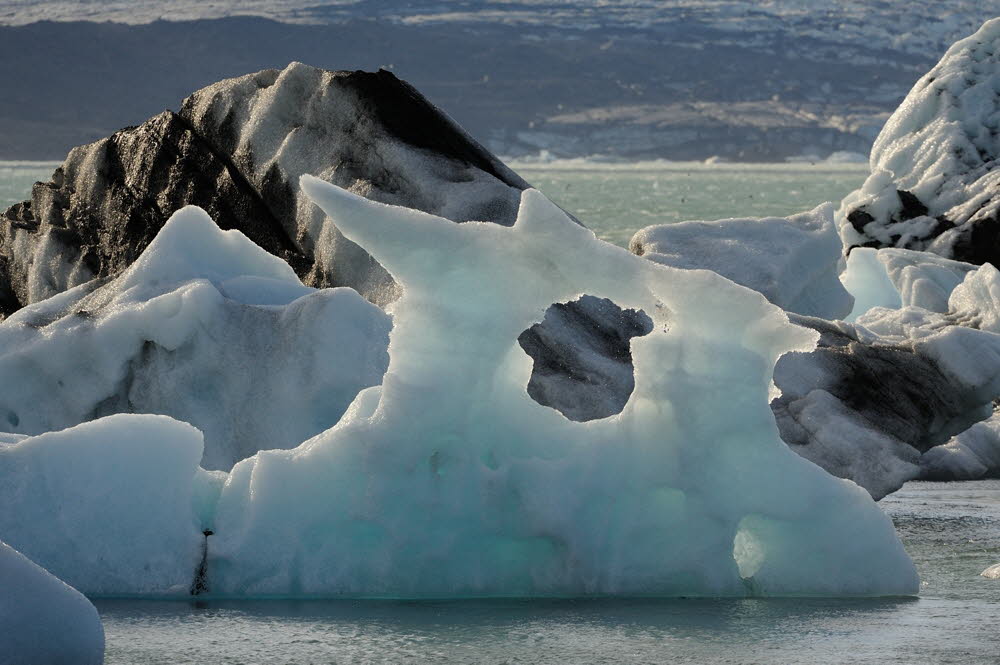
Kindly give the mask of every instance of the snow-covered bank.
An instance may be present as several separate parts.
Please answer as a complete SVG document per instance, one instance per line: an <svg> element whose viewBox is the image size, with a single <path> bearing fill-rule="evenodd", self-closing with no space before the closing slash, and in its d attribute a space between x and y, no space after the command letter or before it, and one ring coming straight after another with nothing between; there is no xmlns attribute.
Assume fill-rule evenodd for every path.
<svg viewBox="0 0 1000 665"><path fill-rule="evenodd" d="M4 665L101 665L104 654L104 631L96 609L83 595L0 540L0 662Z"/></svg>

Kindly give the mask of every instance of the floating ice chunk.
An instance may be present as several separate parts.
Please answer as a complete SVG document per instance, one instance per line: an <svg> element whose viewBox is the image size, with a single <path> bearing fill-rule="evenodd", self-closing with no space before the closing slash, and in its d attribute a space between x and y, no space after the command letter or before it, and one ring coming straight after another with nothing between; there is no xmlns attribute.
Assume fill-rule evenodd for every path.
<svg viewBox="0 0 1000 665"><path fill-rule="evenodd" d="M842 248L833 220L832 204L824 204L811 211L786 218L728 219L709 222L686 222L648 227L637 232L630 241L630 251L661 264L682 268L702 268L714 271L742 285L759 291L773 303L788 311L831 319L843 318L851 311L852 298L838 279Z"/></svg>
<svg viewBox="0 0 1000 665"><path fill-rule="evenodd" d="M104 654L104 631L96 609L83 595L4 543L0 541L0 662L4 665L101 665Z"/></svg>
<svg viewBox="0 0 1000 665"><path fill-rule="evenodd" d="M202 454L202 436L195 428L162 415L115 415L62 431L29 438L0 449L0 529L6 542L82 592L92 594L187 594L203 551L204 538L198 512L205 512L193 504L195 496L204 496L214 479L197 466Z"/></svg>
<svg viewBox="0 0 1000 665"><path fill-rule="evenodd" d="M86 285L22 309L0 324L0 428L30 435L62 429L114 412L158 412L198 426L206 435L204 467L228 470L237 461L261 449L289 448L333 425L360 389L379 383L386 364L390 317L349 288L316 290L303 286L287 263L261 250L238 231L221 231L202 210L190 206L174 214L146 250L122 276L103 285Z"/></svg>
<svg viewBox="0 0 1000 665"><path fill-rule="evenodd" d="M763 594L909 594L917 591L916 573L887 519L863 490L794 455L780 440L767 404L774 362L784 351L811 349L817 334L789 323L783 312L759 295L711 272L672 269L605 245L533 190L526 192L514 227L474 223L458 225L425 213L374 203L307 176L301 185L349 238L374 255L403 286L390 343L390 365L381 388L364 390L339 424L293 450L261 452L235 466L223 489L215 517L216 535L209 540L208 585L223 594L498 595L578 594L745 595L748 586ZM632 342L636 387L621 414L583 424L533 402L525 392L532 364L516 340L552 303L569 301L583 292L649 313L653 332ZM751 564L742 559L750 541L756 553Z"/></svg>
<svg viewBox="0 0 1000 665"><path fill-rule="evenodd" d="M943 258L931 253L900 249L889 248L878 251L878 259L885 267L886 272L899 294L902 307L913 306L933 312L944 312L948 311L950 297L955 288L964 280L969 273L977 269L976 265Z"/></svg>

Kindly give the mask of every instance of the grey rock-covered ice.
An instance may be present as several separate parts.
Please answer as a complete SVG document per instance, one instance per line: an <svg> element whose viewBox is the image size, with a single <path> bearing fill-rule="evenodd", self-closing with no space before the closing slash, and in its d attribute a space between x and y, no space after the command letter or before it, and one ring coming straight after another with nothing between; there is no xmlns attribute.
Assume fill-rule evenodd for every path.
<svg viewBox="0 0 1000 665"><path fill-rule="evenodd" d="M0 219L0 313L7 314L75 287L95 289L94 278L115 278L134 262L176 209L195 204L208 212L222 229L238 229L258 246L288 262L306 285L317 288L349 286L374 303L385 307L399 295L394 281L374 259L342 236L327 216L300 196L298 179L308 172L375 201L418 209L458 222L486 221L508 226L514 223L520 192L529 186L409 85L387 72L330 72L294 62L283 70L268 70L218 82L186 98L179 113L167 111L141 125L72 151L50 182L35 184L31 200L11 207ZM569 303L523 337L533 353L544 353L529 389L539 401L579 420L608 415L623 404L633 380L627 339L644 324L639 314ZM128 384L100 404L76 409L76 415L22 430L36 433L47 427L65 427L105 413L151 411L186 417L154 390L141 391L148 399L136 399L137 384ZM211 466L232 465L228 456L206 462ZM156 352L143 354L144 366L152 368ZM209 451L218 448L213 431L208 428ZM584 352L575 347L583 339L595 343ZM273 440L269 448L298 442ZM192 418L202 427L211 419ZM263 432L248 438L262 443Z"/></svg>
<svg viewBox="0 0 1000 665"><path fill-rule="evenodd" d="M510 226L515 220L520 192L529 185L494 157L410 86L383 69L376 72L330 72L294 62L283 70L268 70L213 84L185 99L179 116L229 160L259 194L278 225L307 259L301 270L306 283L315 286L351 286L375 304L386 305L398 296L395 285L385 271L363 251L345 239L324 214L302 198L297 181L302 174L311 174L375 201L418 209L455 221L488 221Z"/></svg>
<svg viewBox="0 0 1000 665"><path fill-rule="evenodd" d="M783 438L792 448L834 474L853 479L877 497L897 489L904 481L922 476L939 480L957 480L994 474L997 463L992 420L980 423L991 415L1000 390L1000 271L988 264L966 272L963 281L952 289L943 312L910 304L893 309L878 306L859 316L854 324L792 316L794 321L822 332L818 347L814 352L789 354L778 360L774 381L783 394L771 404ZM913 254L901 256L920 269L944 268L946 278L953 268L964 270L963 264L913 263Z"/></svg>
<svg viewBox="0 0 1000 665"><path fill-rule="evenodd" d="M962 381L940 367L931 349L907 341L882 339L852 324L792 315L792 322L817 330L821 335L816 351L791 353L779 358L773 379L782 395L771 402L781 437L793 450L835 475L851 479L866 489L879 499L920 474L920 452L942 443L982 417L982 410L990 401L989 390L975 380ZM1000 371L999 362L993 370Z"/></svg>
<svg viewBox="0 0 1000 665"><path fill-rule="evenodd" d="M709 269L763 294L770 301L788 311L804 315L835 319L844 318L851 310L853 299L838 279L842 248L833 220L832 204L824 204L811 211L784 218L752 218L685 222L647 227L634 235L629 244L630 251L662 264L691 269Z"/></svg>
<svg viewBox="0 0 1000 665"><path fill-rule="evenodd" d="M585 295L575 301L551 305L541 322L524 331L519 337L519 344L534 361L533 371L527 387L528 394L538 403L556 408L571 420L586 421L606 417L621 412L633 390L635 384L629 339L652 332L652 320L642 310L620 309L612 300Z"/></svg>
<svg viewBox="0 0 1000 665"><path fill-rule="evenodd" d="M460 222L470 220L513 224L519 192L528 186L410 86L388 72L330 72L294 62L283 70L268 70L214 84L184 99L180 113L165 112L138 127L128 128L95 143L74 149L49 183L36 184L31 200L11 207L0 221L0 303L5 314L97 277L116 276L138 256L173 212L187 204L204 208L223 229L237 228L261 247L289 262L310 287L351 286L379 305L398 296L390 278L371 258L341 237L323 215L299 199L298 176L311 173L375 200L415 208Z"/></svg>
<svg viewBox="0 0 1000 665"><path fill-rule="evenodd" d="M930 251L948 258L979 264L986 262L1000 264L1000 101L1000 18L986 22L975 34L954 44L928 74L919 80L881 132L871 152L871 174L861 188L845 198L837 215L840 231L846 246L895 247Z"/></svg>

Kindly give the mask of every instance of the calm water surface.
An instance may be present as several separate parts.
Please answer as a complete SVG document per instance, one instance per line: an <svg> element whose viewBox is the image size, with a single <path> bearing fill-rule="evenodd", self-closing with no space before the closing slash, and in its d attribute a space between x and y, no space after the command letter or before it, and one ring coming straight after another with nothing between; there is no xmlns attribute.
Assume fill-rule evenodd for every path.
<svg viewBox="0 0 1000 665"><path fill-rule="evenodd" d="M96 600L106 627L108 664L288 664L440 662L445 663L801 663L1000 664L1000 581L986 580L978 573L1000 560L1000 480L956 484L912 483L879 504L892 516L923 580L920 598L871 600L761 599L695 600L591 600L412 602L360 601L170 601ZM837 201L861 183L867 172L857 165L729 165L673 164L621 166L515 164L514 169L607 240L625 246L635 230L656 223L741 216L788 215L827 200ZM48 180L56 163L0 162L0 208L25 198L34 180Z"/></svg>
<svg viewBox="0 0 1000 665"><path fill-rule="evenodd" d="M692 220L711 220L735 217L784 216L808 210L825 201L839 202L844 196L860 186L869 172L866 164L753 164L643 163L631 165L601 165L572 160L554 164L512 163L514 170L558 204L575 215L602 239L626 248L635 231L650 225Z"/></svg>

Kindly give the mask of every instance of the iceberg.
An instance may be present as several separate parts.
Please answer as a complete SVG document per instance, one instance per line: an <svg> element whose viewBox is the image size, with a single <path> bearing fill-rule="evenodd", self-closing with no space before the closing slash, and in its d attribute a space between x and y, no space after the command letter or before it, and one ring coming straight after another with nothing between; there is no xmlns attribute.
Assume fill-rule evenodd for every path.
<svg viewBox="0 0 1000 665"><path fill-rule="evenodd" d="M206 586L216 594L405 596L639 594L652 595L913 594L918 578L889 521L860 487L830 475L793 453L780 440L768 406L773 364L784 351L812 349L817 334L789 323L783 312L755 293L711 272L671 269L604 244L532 189L524 193L514 227L475 223L458 225L429 214L372 202L316 179L304 176L302 186L346 236L373 255L403 287L395 306L389 366L381 386L363 390L338 425L291 450L263 451L235 465L221 492L208 545ZM572 301L583 292L644 312L654 322L652 332L631 341L636 387L620 414L584 423L571 421L526 395L532 363L515 340L554 303Z"/></svg>
<svg viewBox="0 0 1000 665"><path fill-rule="evenodd" d="M374 254L403 288L394 306L388 368L381 384L362 389L337 424L292 449L262 450L225 472L203 469L203 435L191 425L160 415L117 414L37 436L6 435L0 450L0 531L7 542L85 593L109 595L335 596L746 595L891 595L916 593L917 575L890 522L865 491L794 454L781 441L768 405L774 363L786 351L812 349L818 334L795 324L762 296L709 271L671 269L601 242L532 189L524 193L516 224L455 223L427 213L375 203L308 176L302 185L353 242ZM645 335L631 339L635 387L619 414L580 423L534 401L527 392L533 364L517 339L555 303L575 301L583 292L642 314L651 322ZM296 295L277 258L264 262L240 233L206 230L204 213L191 209L180 212L107 297L132 293L143 310L172 312L174 316L151 319L163 335L186 335L185 301L172 290L179 281L213 304L234 278L245 300L280 301ZM19 328L25 319L64 311L79 296L72 291L26 309L3 325ZM226 246L236 254L193 281L189 262L227 255ZM128 299L105 314L134 312ZM144 297L165 287L168 304ZM185 252L165 251L176 242Z"/></svg>
<svg viewBox="0 0 1000 665"><path fill-rule="evenodd" d="M72 150L49 182L35 184L31 198L0 215L0 315L97 278L118 276L141 254L173 212L190 203L206 210L222 228L239 230L262 248L290 263L304 282L313 287L351 286L375 304L384 305L396 298L396 285L372 258L342 236L298 191L298 175L310 172L375 200L424 210L460 222L471 220L513 224L520 191L529 185L474 140L448 116L390 72L328 71L295 62L281 70L271 69L217 82L185 98L178 113L165 111L142 124Z"/></svg>
<svg viewBox="0 0 1000 665"><path fill-rule="evenodd" d="M838 278L843 248L834 225L832 204L826 203L808 212L785 218L755 218L684 222L647 227L637 232L629 243L630 251L653 261L680 268L702 268L712 270L742 285L758 291L779 307L794 313L831 319L843 318L851 311L853 300Z"/></svg>
<svg viewBox="0 0 1000 665"><path fill-rule="evenodd" d="M398 286L377 262L338 231L336 225L299 192L298 179L302 173L315 174L373 200L423 210L455 221L488 221L507 226L514 224L521 190L529 185L412 87L389 72L327 71L296 62L281 70L267 70L214 83L184 99L179 113L168 111L94 143L74 148L49 182L35 184L31 198L0 214L0 318L27 306L99 279L112 280L129 268L178 209L191 204L205 209L221 228L240 231L256 245L287 262L308 287L351 287L372 303L387 308L398 295ZM538 367L528 390L538 401L576 419L602 417L619 411L633 383L627 341L646 322L594 300L568 302L524 334L523 343ZM383 358L374 371L360 374L352 393L340 380L332 391L311 392L311 396L329 395L323 409L303 413L299 403L258 395L280 393L247 383L230 386L239 393L252 392L254 398L208 411L182 399L179 407L175 390L139 391L121 383L117 396L96 412L66 414L26 431L36 433L122 410L166 413L195 424L206 433L206 465L223 469L261 448L290 447L333 424L359 388L375 383L386 363ZM240 327L213 326L213 337L236 336L233 346L250 346L250 336L242 331L275 328L258 309L239 308L232 304L263 284L251 273L251 279L226 283L222 320L248 319ZM305 309L357 309L359 320L378 320L377 314L366 317L344 292L317 294ZM275 301L245 304L286 305L301 286L286 269L278 281L287 283ZM291 427L269 428L263 414L300 409ZM251 382L287 374L278 358L262 364ZM209 365L239 366L247 355L211 356ZM372 352L384 354L387 338L374 330ZM329 354L351 345L327 338L324 347ZM222 373L203 372L197 378L213 387ZM285 314L284 329L300 318L293 307ZM249 355L269 359L270 349L252 348ZM213 426L222 417L242 432ZM296 373L316 378L301 366ZM275 342L296 345L302 339Z"/></svg>
<svg viewBox="0 0 1000 665"><path fill-rule="evenodd" d="M81 594L0 540L0 628L0 661L5 665L100 665L104 659L104 631L96 608Z"/></svg>
<svg viewBox="0 0 1000 665"><path fill-rule="evenodd" d="M978 267L897 249L857 250L866 262L849 262L848 272L860 277L863 269L884 280L883 294L896 293L897 307L873 307L850 324L790 315L792 321L822 334L815 352L792 352L778 359L773 380L782 394L771 403L783 439L796 451L838 476L850 478L879 498L899 488L907 480L922 477L945 480L987 476L996 466L991 414L1000 391L1000 272L989 263ZM935 309L899 302L906 299ZM946 306L939 301L950 288Z"/></svg>
<svg viewBox="0 0 1000 665"><path fill-rule="evenodd" d="M1000 195L1000 169L996 168L1000 147L997 118L1000 110L1000 23L1000 18L987 21L976 33L952 45L935 67L917 82L876 139L870 158L871 174L862 187L845 198L837 214L838 224L845 246L894 247L928 251L950 258L976 264L1000 262Z"/></svg>
<svg viewBox="0 0 1000 665"><path fill-rule="evenodd" d="M288 264L257 246L237 230L221 231L203 210L189 206L174 214L136 262L114 280L97 280L20 310L0 324L0 427L12 433L38 435L116 413L158 413L193 424L206 434L203 467L224 470L260 449L289 448L334 425L360 390L379 383L386 366L390 317L349 288L315 290L303 285Z"/></svg>

